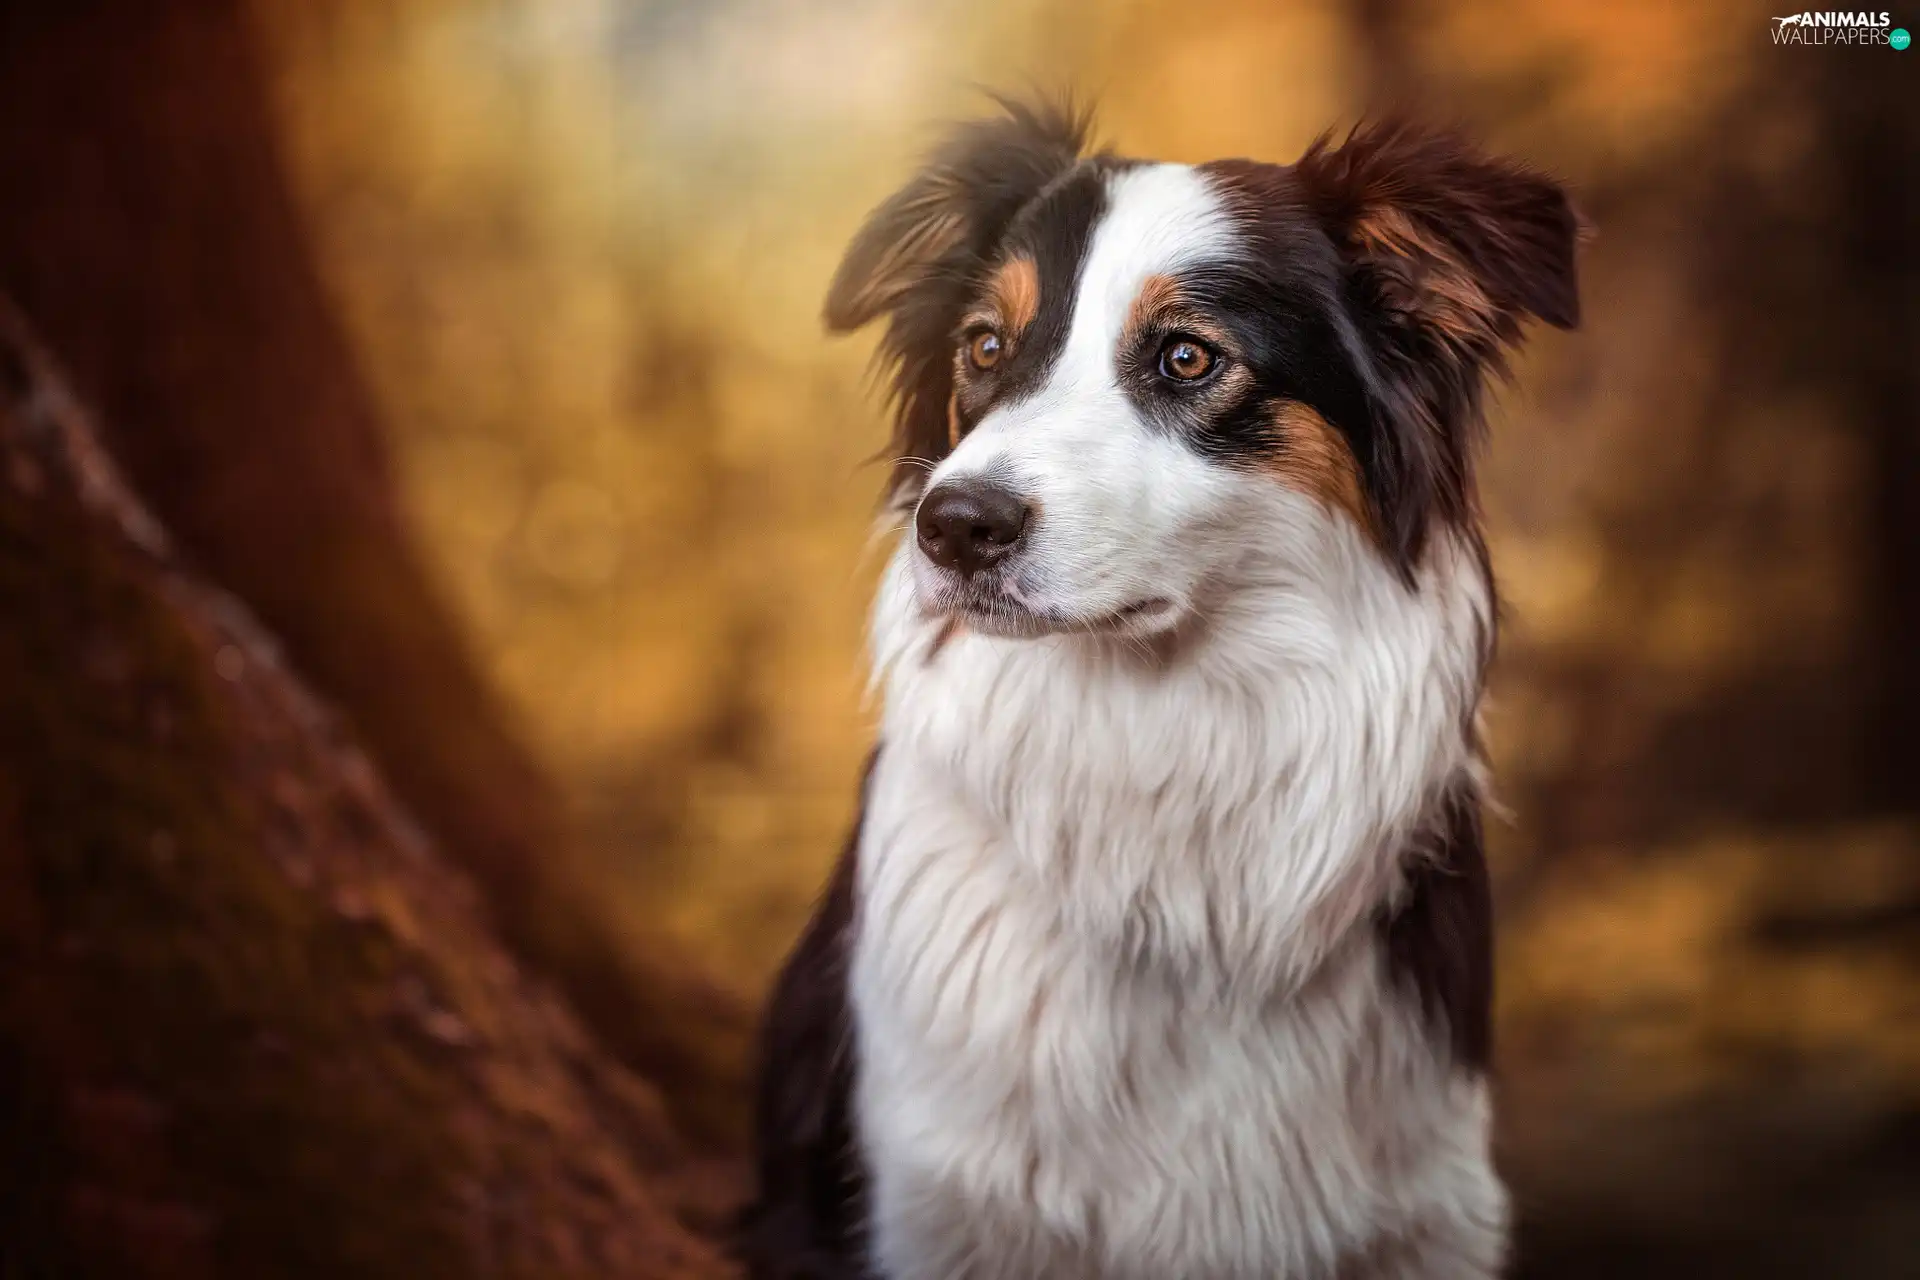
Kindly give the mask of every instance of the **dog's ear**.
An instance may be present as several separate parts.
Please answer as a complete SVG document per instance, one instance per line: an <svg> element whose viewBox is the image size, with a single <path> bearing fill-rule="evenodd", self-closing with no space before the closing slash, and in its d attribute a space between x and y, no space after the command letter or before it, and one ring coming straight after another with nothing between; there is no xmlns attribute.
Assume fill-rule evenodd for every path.
<svg viewBox="0 0 1920 1280"><path fill-rule="evenodd" d="M938 148L919 174L871 214L850 245L829 289L823 315L829 329L843 333L883 317L888 321L880 355L892 367L896 420L891 455L923 464L938 461L951 449L948 419L953 373L953 331L968 306L982 266L1018 212L1079 161L1090 129L1090 118L1066 105L1036 107L1003 100L1004 115L962 125ZM914 491L928 468L916 465L896 470L893 496Z"/></svg>
<svg viewBox="0 0 1920 1280"><path fill-rule="evenodd" d="M1323 135L1294 167L1319 218L1346 255L1387 320L1422 335L1427 342L1481 357L1518 339L1521 323L1530 315L1562 328L1573 328L1580 318L1574 255L1580 222L1560 184L1523 166L1484 156L1452 133L1424 131L1401 119L1353 131L1338 147Z"/></svg>
<svg viewBox="0 0 1920 1280"><path fill-rule="evenodd" d="M1471 457L1481 422L1480 405L1486 380L1502 372L1529 316L1572 329L1580 318L1575 259L1582 225L1561 185L1521 165L1486 156L1452 133L1423 130L1402 118L1354 130L1339 144L1323 135L1293 167L1304 198L1344 260L1347 298L1369 360L1384 422L1378 440L1381 517L1404 570L1417 559L1432 515L1465 521L1472 501Z"/></svg>
<svg viewBox="0 0 1920 1280"><path fill-rule="evenodd" d="M1004 115L958 126L911 181L871 213L851 243L830 286L824 310L826 325L835 332L850 331L897 309L917 287L949 281L955 270L988 251L1018 210L1077 161L1086 142L1089 120L1066 104L1035 106L1003 100Z"/></svg>

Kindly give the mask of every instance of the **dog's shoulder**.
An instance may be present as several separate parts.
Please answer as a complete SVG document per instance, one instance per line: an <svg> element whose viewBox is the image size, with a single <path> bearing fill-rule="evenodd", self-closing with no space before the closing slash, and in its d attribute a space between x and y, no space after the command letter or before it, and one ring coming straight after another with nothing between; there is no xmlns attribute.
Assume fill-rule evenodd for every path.
<svg viewBox="0 0 1920 1280"><path fill-rule="evenodd" d="M1441 1037L1456 1066L1475 1072L1486 1070L1491 1053L1494 974L1493 913L1489 871L1485 852L1479 788L1464 778L1448 788L1417 838L1418 846L1407 861L1404 891L1378 919L1391 973L1410 998L1416 998L1435 1035Z"/></svg>
<svg viewBox="0 0 1920 1280"><path fill-rule="evenodd" d="M860 1210L866 1180L854 1131L853 1098L855 1059L846 974L853 941L859 841L866 807L867 784L879 753L876 747L863 774L859 812L825 894L775 984L763 1019L755 1119L758 1193L743 1215L740 1250L754 1280L854 1280L866 1276Z"/></svg>

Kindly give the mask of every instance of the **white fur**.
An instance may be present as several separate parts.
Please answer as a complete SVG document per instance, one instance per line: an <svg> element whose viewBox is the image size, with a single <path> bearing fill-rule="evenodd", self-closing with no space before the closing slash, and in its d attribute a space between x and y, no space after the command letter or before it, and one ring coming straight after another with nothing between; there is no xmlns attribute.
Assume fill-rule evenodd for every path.
<svg viewBox="0 0 1920 1280"><path fill-rule="evenodd" d="M862 837L852 989L860 1068L855 1110L871 1180L870 1240L887 1280L1251 1280L1278 1277L1486 1277L1498 1270L1507 1212L1489 1157L1485 1085L1452 1068L1389 976L1370 918L1401 880L1400 854L1438 792L1472 767L1468 739L1491 591L1473 554L1441 537L1410 592L1348 518L1272 481L1209 464L1137 420L1113 382L1112 339L1139 281L1190 254L1231 249L1216 202L1193 172L1166 165L1121 175L1089 251L1065 354L1048 387L985 420L933 477L1009 468L1042 505L1033 545L1022 550L1020 591L1052 615L1094 617L1144 596L1175 601L1145 641L1130 631L1008 639L965 628L941 642L927 567L909 540L893 556L874 611L875 658L887 705Z"/></svg>

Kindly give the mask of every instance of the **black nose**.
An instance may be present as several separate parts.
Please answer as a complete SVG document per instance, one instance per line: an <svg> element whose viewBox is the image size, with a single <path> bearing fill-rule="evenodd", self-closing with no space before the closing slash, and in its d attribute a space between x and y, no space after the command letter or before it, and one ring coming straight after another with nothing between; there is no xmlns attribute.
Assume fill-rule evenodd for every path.
<svg viewBox="0 0 1920 1280"><path fill-rule="evenodd" d="M942 482L923 496L916 517L918 543L923 553L935 564L970 575L1000 560L1017 546L1026 525L1028 510L1021 498L1000 484L976 478Z"/></svg>

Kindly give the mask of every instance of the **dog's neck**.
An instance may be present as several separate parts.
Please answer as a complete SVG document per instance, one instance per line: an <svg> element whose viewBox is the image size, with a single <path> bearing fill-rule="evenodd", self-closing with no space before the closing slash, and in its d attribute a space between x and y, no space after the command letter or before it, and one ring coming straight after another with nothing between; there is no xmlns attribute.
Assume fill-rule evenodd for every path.
<svg viewBox="0 0 1920 1280"><path fill-rule="evenodd" d="M1463 536L1436 538L1413 585L1400 581L1350 532L1328 523L1330 541L1311 557L1312 569L1254 548L1202 619L1152 652L1090 635L1001 640L923 616L913 596L905 545L888 566L873 616L876 678L885 690L883 741L933 799L962 807L1053 907L1058 926L1209 987L1271 992L1303 982L1336 945L1396 893L1406 853L1445 789L1468 782L1475 767L1473 725L1491 632L1492 591L1483 560Z"/></svg>

